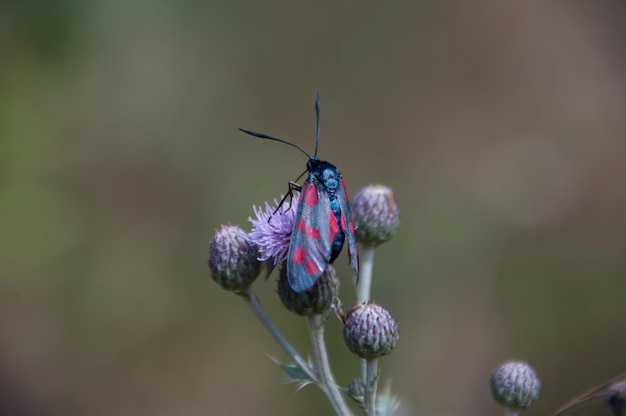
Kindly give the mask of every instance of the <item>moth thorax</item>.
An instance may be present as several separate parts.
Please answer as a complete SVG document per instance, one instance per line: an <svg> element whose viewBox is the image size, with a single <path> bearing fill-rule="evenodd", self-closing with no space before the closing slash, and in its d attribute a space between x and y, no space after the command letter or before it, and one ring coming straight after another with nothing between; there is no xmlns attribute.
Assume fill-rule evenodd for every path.
<svg viewBox="0 0 626 416"><path fill-rule="evenodd" d="M322 172L322 179L327 189L337 189L339 185L337 168L333 168L327 167Z"/></svg>

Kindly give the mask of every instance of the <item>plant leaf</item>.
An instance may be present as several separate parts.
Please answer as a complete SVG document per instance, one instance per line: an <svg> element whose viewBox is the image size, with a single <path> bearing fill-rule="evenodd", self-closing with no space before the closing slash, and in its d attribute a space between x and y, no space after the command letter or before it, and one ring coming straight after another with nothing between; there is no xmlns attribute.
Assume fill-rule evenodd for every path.
<svg viewBox="0 0 626 416"><path fill-rule="evenodd" d="M311 379L301 367L296 364L292 363L283 363L274 358L270 356L270 359L280 366L282 370L283 370L287 377L286 383L298 383L298 390L310 384L315 384L315 381Z"/></svg>

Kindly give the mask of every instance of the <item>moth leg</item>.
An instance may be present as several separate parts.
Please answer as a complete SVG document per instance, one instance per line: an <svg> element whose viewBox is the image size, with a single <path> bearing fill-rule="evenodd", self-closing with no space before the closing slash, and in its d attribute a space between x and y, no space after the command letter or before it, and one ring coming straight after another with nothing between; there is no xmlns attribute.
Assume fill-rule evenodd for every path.
<svg viewBox="0 0 626 416"><path fill-rule="evenodd" d="M290 181L289 183L289 187L288 191L285 195L281 200L274 212L273 211L272 216L276 214L285 202L288 197L290 200L288 209L291 209L292 206L293 194L294 191L300 192L303 186L294 181ZM271 216L268 220L268 223L271 218Z"/></svg>
<svg viewBox="0 0 626 416"><path fill-rule="evenodd" d="M289 209L291 209L292 205L293 197L293 193L294 191L301 192L303 186L294 181L290 181L289 184L289 190L283 201L288 195L290 199L289 205Z"/></svg>

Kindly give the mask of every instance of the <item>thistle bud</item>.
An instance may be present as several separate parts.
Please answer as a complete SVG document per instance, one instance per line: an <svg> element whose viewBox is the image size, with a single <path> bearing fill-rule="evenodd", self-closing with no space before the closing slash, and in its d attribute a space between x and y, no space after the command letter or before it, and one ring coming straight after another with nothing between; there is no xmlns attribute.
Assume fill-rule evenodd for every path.
<svg viewBox="0 0 626 416"><path fill-rule="evenodd" d="M223 225L215 234L210 244L209 258L208 263L212 277L223 289L231 291L241 291L246 289L256 278L260 274L261 264L257 259L258 255L256 246L249 242L247 235L239 226Z"/></svg>
<svg viewBox="0 0 626 416"><path fill-rule="evenodd" d="M381 185L370 185L358 191L352 199L350 205L353 218L355 225L355 234L358 241L368 245L375 246L379 245L391 239L396 234L399 224L399 210L395 201L391 188Z"/></svg>
<svg viewBox="0 0 626 416"><path fill-rule="evenodd" d="M354 400L358 403L363 403L364 399L365 391L365 387L363 383L360 379L356 378L349 383L348 388L348 395Z"/></svg>
<svg viewBox="0 0 626 416"><path fill-rule="evenodd" d="M538 398L541 384L534 370L525 362L512 360L501 364L493 373L490 380L490 388L495 401L503 406L517 410L523 410L529 408Z"/></svg>
<svg viewBox="0 0 626 416"><path fill-rule="evenodd" d="M280 275L278 283L278 293L281 301L288 310L302 316L310 316L323 313L329 309L333 300L338 295L339 282L336 276L335 268L328 264L325 270L315 284L308 289L302 292L295 292L288 283L286 268L283 264L280 269Z"/></svg>
<svg viewBox="0 0 626 416"><path fill-rule="evenodd" d="M386 309L376 304L372 303L359 302L354 304L348 312L344 324L344 339L350 351L364 359L373 359L390 353L396 346L399 338L399 334L397 324Z"/></svg>

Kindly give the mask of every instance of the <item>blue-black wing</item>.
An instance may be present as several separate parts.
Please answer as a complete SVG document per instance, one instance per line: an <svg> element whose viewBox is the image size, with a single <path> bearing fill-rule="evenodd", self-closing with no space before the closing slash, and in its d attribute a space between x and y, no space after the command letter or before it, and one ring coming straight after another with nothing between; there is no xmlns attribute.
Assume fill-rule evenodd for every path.
<svg viewBox="0 0 626 416"><path fill-rule="evenodd" d="M348 242L348 249L349 261L356 275L357 282L358 282L359 270L358 255L358 251L354 229L354 225L347 197L347 194L344 182L342 177L341 182L341 189L337 193L337 197L341 211L341 227L345 235Z"/></svg>
<svg viewBox="0 0 626 416"><path fill-rule="evenodd" d="M331 257L332 245L339 226L330 206L329 196L325 188L313 175L310 175L302 187L293 227L287 261L287 277L290 287L296 292L302 292L310 288L319 278L324 271Z"/></svg>

